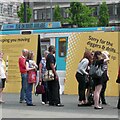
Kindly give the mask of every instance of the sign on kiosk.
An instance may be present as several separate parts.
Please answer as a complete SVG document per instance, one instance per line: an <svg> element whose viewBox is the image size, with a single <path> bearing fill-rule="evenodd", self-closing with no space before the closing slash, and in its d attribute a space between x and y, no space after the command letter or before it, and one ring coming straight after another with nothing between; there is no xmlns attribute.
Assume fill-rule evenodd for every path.
<svg viewBox="0 0 120 120"><path fill-rule="evenodd" d="M38 40L38 35L1 35L0 38L0 43L2 46L2 50L4 54L4 60L8 62L7 65L8 63L8 83L6 85L5 92L18 92L20 91L21 83L21 77L19 69L18 60L19 56L21 56L22 50L25 49L31 50L35 53L35 57L34 57L36 61L37 54Z"/></svg>
<svg viewBox="0 0 120 120"><path fill-rule="evenodd" d="M79 61L81 60L86 49L87 50L94 51L98 50L103 51L108 51L110 54L110 60L108 66L108 71L110 80L109 80L107 88L106 95L111 96L117 96L118 94L118 87L116 83L115 82L117 77L118 71L118 52L119 54L118 45L119 45L118 42L120 42L120 40L118 40L118 37L120 34L119 32L89 32L87 33L79 33L71 34L71 36L69 36L68 43L68 48L66 64L66 75L65 90L65 94L77 94L77 84L78 84L76 79L75 76Z"/></svg>

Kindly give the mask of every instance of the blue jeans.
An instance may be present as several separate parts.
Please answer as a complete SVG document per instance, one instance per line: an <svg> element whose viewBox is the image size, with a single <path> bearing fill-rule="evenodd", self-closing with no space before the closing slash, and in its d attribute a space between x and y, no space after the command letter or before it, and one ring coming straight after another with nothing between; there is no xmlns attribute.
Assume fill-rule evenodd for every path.
<svg viewBox="0 0 120 120"><path fill-rule="evenodd" d="M26 98L26 103L28 104L32 104L32 93L33 83L27 83Z"/></svg>
<svg viewBox="0 0 120 120"><path fill-rule="evenodd" d="M22 78L21 85L22 85L20 95L20 101L26 100L26 95L27 83L27 73L23 74L21 74L21 80Z"/></svg>

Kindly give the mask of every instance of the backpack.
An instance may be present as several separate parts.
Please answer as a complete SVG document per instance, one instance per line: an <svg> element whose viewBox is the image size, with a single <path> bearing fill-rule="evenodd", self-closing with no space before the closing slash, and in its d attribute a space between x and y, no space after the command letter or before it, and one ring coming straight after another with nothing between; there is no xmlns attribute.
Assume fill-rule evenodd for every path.
<svg viewBox="0 0 120 120"><path fill-rule="evenodd" d="M98 78L102 77L102 76L104 72L102 69L102 68L101 64L100 66L93 64L90 66L89 75L93 78Z"/></svg>

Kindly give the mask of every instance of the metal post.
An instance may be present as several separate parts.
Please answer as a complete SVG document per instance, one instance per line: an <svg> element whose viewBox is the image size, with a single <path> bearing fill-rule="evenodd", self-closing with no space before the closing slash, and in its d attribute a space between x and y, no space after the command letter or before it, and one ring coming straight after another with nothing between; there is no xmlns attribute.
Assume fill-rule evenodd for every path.
<svg viewBox="0 0 120 120"><path fill-rule="evenodd" d="M52 0L50 0L51 5L50 10L51 8L51 23L53 20L53 16L52 5Z"/></svg>
<svg viewBox="0 0 120 120"><path fill-rule="evenodd" d="M27 13L26 4L25 0L24 0L23 4L24 2L24 23L27 23Z"/></svg>

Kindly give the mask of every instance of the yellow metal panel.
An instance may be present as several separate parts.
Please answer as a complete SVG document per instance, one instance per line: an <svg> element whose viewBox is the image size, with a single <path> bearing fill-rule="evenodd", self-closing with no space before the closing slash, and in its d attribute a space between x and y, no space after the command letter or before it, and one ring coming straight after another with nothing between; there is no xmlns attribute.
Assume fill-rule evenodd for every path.
<svg viewBox="0 0 120 120"><path fill-rule="evenodd" d="M34 57L36 61L37 51L38 35L2 35L4 36L0 36L0 44L2 44L2 50L4 53L4 59L5 61L8 60L8 80L5 90L5 92L19 92L21 87L21 78L19 70L18 59L20 55L21 57L22 50L25 49L31 50L35 53L35 57Z"/></svg>
<svg viewBox="0 0 120 120"><path fill-rule="evenodd" d="M68 50L66 64L66 75L65 90L65 94L77 94L78 92L78 84L76 79L75 76L79 61L81 60L86 49L87 50L94 51L98 50L103 51L105 50L109 52L110 54L110 59L108 67L109 67L109 71L108 69L110 79L108 83L106 94L108 96L117 96L118 94L118 87L116 83L115 82L117 77L118 71L118 32L89 32L87 33L79 33L71 34L71 36L69 36L68 43ZM120 33L119 34L120 36Z"/></svg>

